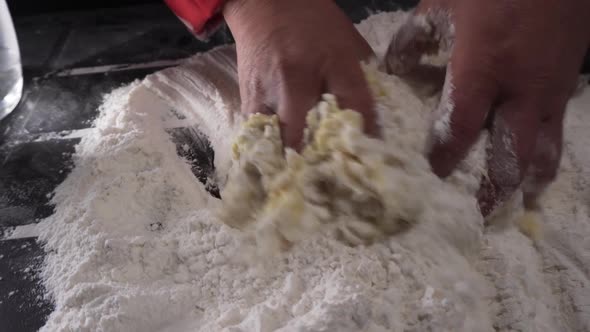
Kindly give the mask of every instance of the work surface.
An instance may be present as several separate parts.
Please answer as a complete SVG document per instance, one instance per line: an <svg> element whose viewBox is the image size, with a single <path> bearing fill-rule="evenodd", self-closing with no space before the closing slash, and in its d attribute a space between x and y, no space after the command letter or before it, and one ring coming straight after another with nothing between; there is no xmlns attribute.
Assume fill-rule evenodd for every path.
<svg viewBox="0 0 590 332"><path fill-rule="evenodd" d="M161 4L135 7L82 12L63 12L33 16L15 17L15 23L21 46L25 83L23 99L16 110L0 123L0 235L9 230L35 223L52 214L53 208L49 203L52 191L68 175L73 163L71 157L76 145L96 116L103 95L114 88L143 77L147 74L175 64L194 53L206 51L217 45L232 42L227 31L221 31L207 43L195 40L179 21ZM45 298L38 274L44 255L43 250L36 240L34 233L29 237L0 241L0 324L5 331L34 331L41 327L52 308L51 300ZM187 141L191 136L178 131L174 135L179 144L190 146L189 155L184 156L202 166L193 168L197 177L203 180L212 168L212 154L201 141ZM374 1L360 7L356 1L338 1L354 20L358 21L377 10L392 10L411 5L414 1Z"/></svg>

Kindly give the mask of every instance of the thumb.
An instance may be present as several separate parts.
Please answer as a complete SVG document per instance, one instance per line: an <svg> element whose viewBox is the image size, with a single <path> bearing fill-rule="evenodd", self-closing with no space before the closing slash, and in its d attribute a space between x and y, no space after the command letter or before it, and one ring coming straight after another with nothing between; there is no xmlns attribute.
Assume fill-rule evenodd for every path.
<svg viewBox="0 0 590 332"><path fill-rule="evenodd" d="M446 1L429 1L423 0L406 21L393 36L385 55L384 62L386 68L389 74L404 75L408 74L420 67L421 56L437 54L441 51L446 51L450 50L454 35L454 29L451 21L450 10Z"/></svg>

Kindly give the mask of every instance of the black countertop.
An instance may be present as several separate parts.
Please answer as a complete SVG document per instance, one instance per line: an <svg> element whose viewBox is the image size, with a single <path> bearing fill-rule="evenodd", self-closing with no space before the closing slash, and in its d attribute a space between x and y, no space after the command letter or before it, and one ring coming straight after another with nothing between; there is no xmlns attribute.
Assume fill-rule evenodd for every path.
<svg viewBox="0 0 590 332"><path fill-rule="evenodd" d="M15 227L35 223L52 214L53 208L48 202L55 187L64 180L72 167L72 154L85 129L91 127L103 95L115 88L163 68L191 55L232 41L230 34L223 29L207 43L197 41L161 2L131 0L121 1L79 2L74 12L64 0L42 4L37 1L7 1L15 14L14 20L20 44L25 82L23 97L17 109L0 123L0 235ZM0 240L0 331L34 331L41 327L53 309L51 299L47 298L38 275L44 256L43 249L34 237L7 240ZM178 149L187 159L200 166L193 168L196 177L203 181L213 168L212 153L204 140L196 141L179 128L170 134L180 147L188 142L189 150ZM355 22L378 10L392 10L413 5L415 0L388 1L384 0L360 1L343 0L337 1ZM134 68L133 64L142 64L143 69ZM101 5L117 8L97 9ZM128 7L121 7L122 4L134 4Z"/></svg>

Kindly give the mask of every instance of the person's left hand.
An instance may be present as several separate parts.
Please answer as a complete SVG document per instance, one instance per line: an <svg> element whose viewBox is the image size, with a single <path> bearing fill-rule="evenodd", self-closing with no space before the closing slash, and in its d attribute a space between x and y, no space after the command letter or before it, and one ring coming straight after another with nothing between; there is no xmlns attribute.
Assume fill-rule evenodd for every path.
<svg viewBox="0 0 590 332"><path fill-rule="evenodd" d="M341 107L353 109L363 115L365 128L368 133L378 134L372 96L361 67L361 61L366 60L373 55L372 49L355 28L350 20L332 0L231 0L225 3L224 16L236 40L239 82L243 114L273 113L278 115L283 142L286 146L297 149L301 147L307 112L320 101L322 93L330 93L336 96Z"/></svg>
<svg viewBox="0 0 590 332"><path fill-rule="evenodd" d="M561 156L565 106L576 86L577 76L590 41L590 1L584 0L552 1L548 0L530 1L498 0L422 0L414 14L400 30L389 48L386 60L390 72L407 76L420 71L419 59L424 54L435 53L441 45L453 38L441 102L436 111L432 133L432 147L428 155L434 172L441 177L448 176L469 151L483 129L488 128L490 132L490 146L488 150L488 177L484 179L478 197L482 214L488 215L510 197L522 185L526 207L533 208L538 196L555 177Z"/></svg>

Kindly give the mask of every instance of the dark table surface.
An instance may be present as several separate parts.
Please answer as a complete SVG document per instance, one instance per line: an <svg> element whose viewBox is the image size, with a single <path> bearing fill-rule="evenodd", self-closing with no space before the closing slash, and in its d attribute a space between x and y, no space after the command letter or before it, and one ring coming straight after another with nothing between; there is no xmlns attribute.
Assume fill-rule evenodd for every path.
<svg viewBox="0 0 590 332"><path fill-rule="evenodd" d="M91 127L103 95L114 88L130 82L196 53L205 51L216 45L232 42L232 38L227 31L220 31L207 43L196 40L164 5L157 1L128 0L124 1L78 2L73 12L67 1L41 2L28 0L8 1L15 15L14 19L20 44L25 82L23 98L15 111L0 123L0 235L16 227L36 223L53 213L53 208L49 203L52 191L68 174L72 167L72 154L85 129ZM0 331L35 331L44 324L53 307L40 282L39 273L44 257L42 245L37 242L35 236L0 241ZM181 128L171 134L179 146L188 143L191 149L185 151L187 159L206 167L194 167L196 177L203 180L212 168L212 153L203 141L188 141L193 135L184 135ZM392 10L413 5L415 0L396 1L380 0L365 1L343 0L338 2L354 21L359 21L377 10ZM102 5L114 8L94 8Z"/></svg>

